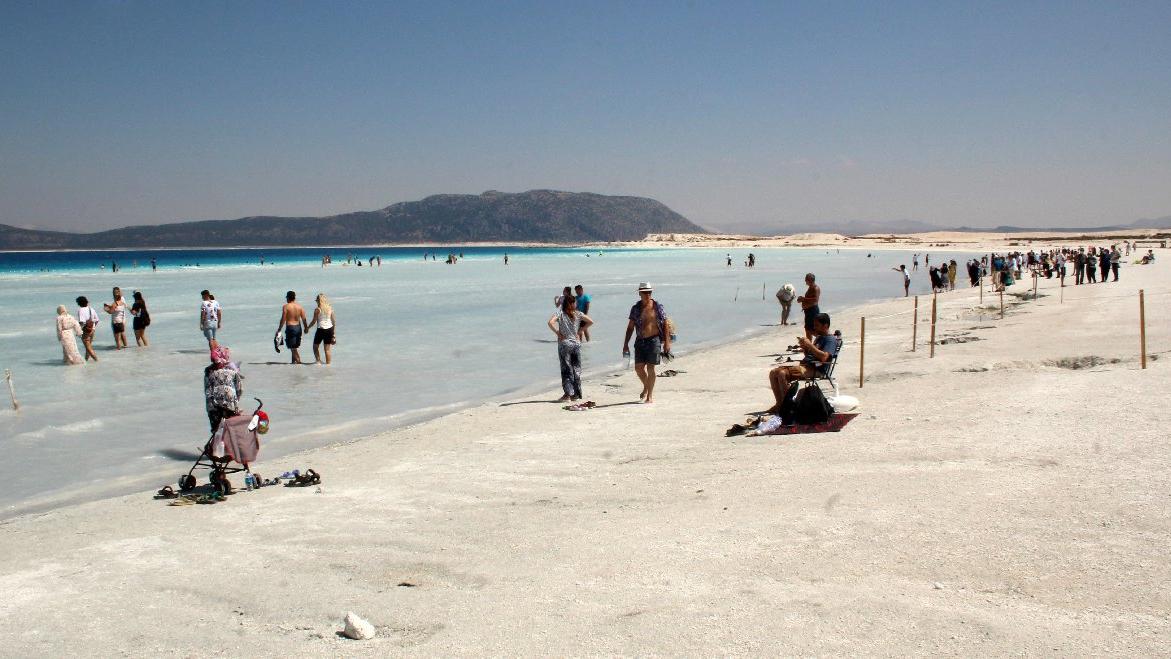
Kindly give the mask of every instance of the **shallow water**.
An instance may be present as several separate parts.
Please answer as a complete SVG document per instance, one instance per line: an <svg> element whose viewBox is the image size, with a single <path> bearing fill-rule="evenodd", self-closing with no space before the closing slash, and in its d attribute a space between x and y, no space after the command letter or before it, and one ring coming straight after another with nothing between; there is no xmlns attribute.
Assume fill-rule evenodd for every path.
<svg viewBox="0 0 1171 659"><path fill-rule="evenodd" d="M622 367L621 342L638 281L650 280L677 327L679 354L768 329L780 317L774 293L786 281L799 287L805 271L815 271L823 288L822 310L830 313L865 301L901 295L901 276L889 267L910 260L909 253L806 249L756 249L757 267L750 270L741 265L749 249L735 251L733 268L724 267L725 250L689 249L625 250L464 248L467 258L453 266L420 259L426 248L362 250L363 255L382 253L383 267L343 266L344 250L333 249L335 264L322 269L319 250L231 250L214 253L185 251L157 252L159 271L149 269L150 253L0 254L0 368L11 368L21 411L0 411L0 442L6 457L0 464L0 516L174 482L209 434L202 396L202 370L207 362L206 343L198 329L199 290L211 289L226 310L220 338L241 365L247 403L260 396L273 420L256 470L266 474L295 466L278 458L297 450L354 438L423 419L479 401L559 386L555 338L545 325L562 285L582 283L593 297L594 340L582 350L587 373ZM84 293L99 310L115 284L126 293L142 289L152 315L148 348L136 348L128 323L129 350L115 351L106 315L95 342L101 362L80 367L64 367L54 329L54 306L64 303L76 317L75 296ZM311 317L314 294L325 291L334 303L338 337L332 367L288 365L288 352L274 353L272 340L285 290L295 289ZM927 292L926 275L919 272L912 292ZM311 330L300 353L312 363ZM934 256L965 260L965 253L940 253ZM786 330L778 346L789 343L796 330ZM111 273L110 258L118 259L123 271ZM501 263L504 250L511 254L511 265ZM269 265L256 265L262 251Z"/></svg>

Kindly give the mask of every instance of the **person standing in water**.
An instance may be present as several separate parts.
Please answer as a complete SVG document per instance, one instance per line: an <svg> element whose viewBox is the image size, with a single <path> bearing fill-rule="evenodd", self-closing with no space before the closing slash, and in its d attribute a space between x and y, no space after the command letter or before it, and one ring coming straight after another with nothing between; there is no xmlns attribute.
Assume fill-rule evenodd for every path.
<svg viewBox="0 0 1171 659"><path fill-rule="evenodd" d="M583 285L579 284L575 286L575 295L577 299L577 309L583 315L588 316L589 314L592 300L591 296L585 293ZM583 324L580 329L578 335L579 340L586 342L590 342L589 324Z"/></svg>
<svg viewBox="0 0 1171 659"><path fill-rule="evenodd" d="M83 332L81 325L75 318L68 313L65 305L58 305L57 310L56 326L58 339L62 347L64 363L70 365L80 365L84 363L76 345L76 337Z"/></svg>
<svg viewBox="0 0 1171 659"><path fill-rule="evenodd" d="M796 299L803 309L804 317L804 326L807 340L812 340L814 328L814 321L819 313L820 288L815 282L815 275L812 273L807 273L805 277L805 281L807 288L806 294Z"/></svg>
<svg viewBox="0 0 1171 659"><path fill-rule="evenodd" d="M307 321L306 314L302 306L296 302L296 293L290 290L286 294L286 302L282 307L280 320L276 332L276 337L284 330L285 344L291 354L291 364L302 364L299 353L299 349L304 331L307 327Z"/></svg>
<svg viewBox="0 0 1171 659"><path fill-rule="evenodd" d="M901 264L896 268L891 269L899 272L903 275L904 283L904 296L907 297L909 296L909 291L910 277L908 272L906 269L905 264Z"/></svg>
<svg viewBox="0 0 1171 659"><path fill-rule="evenodd" d="M93 347L93 342L97 326L100 322L100 318L98 312L89 305L88 299L84 296L80 296L75 299L79 309L78 320L83 329L81 334L85 352L85 361L92 359L95 363L98 359Z"/></svg>
<svg viewBox="0 0 1171 659"><path fill-rule="evenodd" d="M325 294L317 294L316 301L317 307L311 320L305 329L318 325L313 338L313 351L316 364L321 364L320 347L324 343L325 364L330 366L332 346L335 342L335 319L331 304Z"/></svg>
<svg viewBox="0 0 1171 659"><path fill-rule="evenodd" d="M775 294L781 306L781 325L787 327L792 303L796 296L794 285L787 283Z"/></svg>
<svg viewBox="0 0 1171 659"><path fill-rule="evenodd" d="M141 291L135 291L132 295L133 301L130 312L133 318L132 323L132 327L136 340L136 345L140 347L146 347L149 345L145 334L146 327L150 325L151 320Z"/></svg>
<svg viewBox="0 0 1171 659"><path fill-rule="evenodd" d="M662 354L669 354L671 339L666 327L667 319L663 306L652 298L653 288L649 282L642 282L638 288L640 299L630 309L623 347L623 356L630 356L629 342L632 336L637 331L634 347L635 370L643 387L640 398L644 403L652 403L656 376L655 368L660 362Z"/></svg>
<svg viewBox="0 0 1171 659"><path fill-rule="evenodd" d="M221 305L207 289L201 291L202 300L200 310L200 329L209 343L215 340L218 329L222 328L222 323L223 311Z"/></svg>
<svg viewBox="0 0 1171 659"><path fill-rule="evenodd" d="M127 311L127 307L122 297L121 291L119 287L114 287L112 292L114 299L112 303L104 303L103 308L111 317L111 324L115 342L115 347L119 350L128 347L127 341L125 335L125 318Z"/></svg>

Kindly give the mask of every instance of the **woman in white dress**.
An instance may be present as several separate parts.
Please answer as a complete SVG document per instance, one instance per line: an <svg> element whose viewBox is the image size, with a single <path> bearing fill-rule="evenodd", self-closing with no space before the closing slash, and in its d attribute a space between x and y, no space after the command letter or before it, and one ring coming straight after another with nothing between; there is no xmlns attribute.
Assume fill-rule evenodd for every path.
<svg viewBox="0 0 1171 659"><path fill-rule="evenodd" d="M76 337L81 334L82 329L78 321L68 313L65 306L59 305L57 309L57 335L62 347L64 363L70 365L80 365L84 363L76 344Z"/></svg>

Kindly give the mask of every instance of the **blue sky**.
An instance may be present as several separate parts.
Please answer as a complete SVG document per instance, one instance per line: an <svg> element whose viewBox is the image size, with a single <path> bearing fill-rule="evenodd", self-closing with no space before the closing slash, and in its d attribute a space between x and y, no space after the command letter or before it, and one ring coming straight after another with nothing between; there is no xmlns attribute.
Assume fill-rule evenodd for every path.
<svg viewBox="0 0 1171 659"><path fill-rule="evenodd" d="M73 230L260 214L315 215L375 208L436 193L545 188L651 196L704 225L759 228L824 220L917 220L945 225L1087 226L1171 214L1171 2L840 3L300 2L0 2L0 223Z"/></svg>

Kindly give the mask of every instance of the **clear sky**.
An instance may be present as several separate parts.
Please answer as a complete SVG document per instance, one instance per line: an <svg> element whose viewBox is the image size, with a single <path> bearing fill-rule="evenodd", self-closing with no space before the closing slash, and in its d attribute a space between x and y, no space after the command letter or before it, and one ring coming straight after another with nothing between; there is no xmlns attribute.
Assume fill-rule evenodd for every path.
<svg viewBox="0 0 1171 659"><path fill-rule="evenodd" d="M703 225L758 227L824 220L917 220L945 225L1087 226L1171 214L1171 2L709 2L243 2L0 0L0 224L74 230L263 214L312 215L371 209L436 193L547 188L654 197Z"/></svg>

